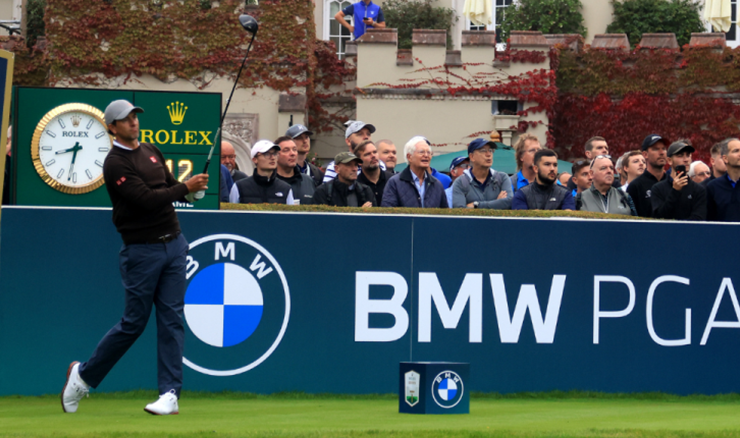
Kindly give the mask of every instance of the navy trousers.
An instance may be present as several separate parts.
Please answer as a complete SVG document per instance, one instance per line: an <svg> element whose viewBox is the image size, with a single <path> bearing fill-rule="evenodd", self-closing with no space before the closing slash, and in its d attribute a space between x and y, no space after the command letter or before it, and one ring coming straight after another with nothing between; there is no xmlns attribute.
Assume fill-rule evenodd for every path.
<svg viewBox="0 0 740 438"><path fill-rule="evenodd" d="M89 360L81 365L79 369L80 375L87 384L94 388L100 384L113 367L144 331L154 305L156 310L158 358L158 384L160 395L174 388L179 398L182 381L182 366L184 335L183 311L186 286L186 257L189 245L181 233L175 240L167 243L123 245L119 255L119 260L122 282L125 289L125 308L123 317L101 340Z"/></svg>

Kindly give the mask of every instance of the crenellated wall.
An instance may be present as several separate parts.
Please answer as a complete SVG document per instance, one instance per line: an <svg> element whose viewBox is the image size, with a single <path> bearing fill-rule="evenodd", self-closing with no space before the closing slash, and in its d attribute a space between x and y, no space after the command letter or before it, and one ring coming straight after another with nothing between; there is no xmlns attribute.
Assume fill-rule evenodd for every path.
<svg viewBox="0 0 740 438"><path fill-rule="evenodd" d="M351 51L349 57L357 56L357 87L354 92L357 102L357 119L374 124L377 129L374 139L388 138L394 141L400 150L408 139L416 135L425 135L435 146L435 153L444 153L464 150L472 135L483 138L496 128L502 133L504 142L511 144L519 134L511 127L521 120L540 122L538 126L528 131L545 143L547 118L543 112L534 113L525 117L507 116L501 117L492 115L492 100L512 101L514 97L494 94L487 90L480 92L481 88L505 82L534 70L550 70L548 56L538 63L504 62L496 60L495 43L495 32L462 32L461 51L446 50L446 32L442 30L414 30L412 40L413 48L409 50L398 50L396 29L378 29L369 31L357 40L356 56ZM540 32L514 32L509 46L513 50L538 51L546 55L551 46ZM537 104L523 102L520 108L525 110Z"/></svg>

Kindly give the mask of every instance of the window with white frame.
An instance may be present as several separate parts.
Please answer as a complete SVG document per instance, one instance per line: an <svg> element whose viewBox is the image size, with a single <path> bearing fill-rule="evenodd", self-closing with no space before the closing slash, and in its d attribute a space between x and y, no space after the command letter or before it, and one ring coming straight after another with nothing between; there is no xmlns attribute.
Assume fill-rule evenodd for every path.
<svg viewBox="0 0 740 438"><path fill-rule="evenodd" d="M489 25L474 25L467 19L467 26L468 30L494 30L496 33L497 48L502 50L505 43L501 38L501 25L504 21L506 8L515 3L515 0L488 0L493 3L492 18L492 23Z"/></svg>
<svg viewBox="0 0 740 438"><path fill-rule="evenodd" d="M346 51L345 47L347 42L352 40L352 36L349 30L342 26L334 17L339 12L353 3L347 0L324 0L324 39L329 40L334 42L337 48L337 54L340 59L343 58ZM353 26L353 16L344 16L345 20Z"/></svg>
<svg viewBox="0 0 740 438"><path fill-rule="evenodd" d="M726 42L729 47L736 47L740 46L740 35L738 35L738 0L731 0L731 21L732 23L730 29L726 34Z"/></svg>

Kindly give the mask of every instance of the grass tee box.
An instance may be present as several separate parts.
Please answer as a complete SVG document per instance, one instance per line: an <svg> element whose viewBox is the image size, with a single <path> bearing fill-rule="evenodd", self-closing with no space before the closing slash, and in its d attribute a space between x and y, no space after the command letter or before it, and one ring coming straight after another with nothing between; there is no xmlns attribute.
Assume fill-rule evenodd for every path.
<svg viewBox="0 0 740 438"><path fill-rule="evenodd" d="M401 362L399 376L399 412L417 414L469 414L470 395L464 384L469 380L469 364L452 362Z"/></svg>

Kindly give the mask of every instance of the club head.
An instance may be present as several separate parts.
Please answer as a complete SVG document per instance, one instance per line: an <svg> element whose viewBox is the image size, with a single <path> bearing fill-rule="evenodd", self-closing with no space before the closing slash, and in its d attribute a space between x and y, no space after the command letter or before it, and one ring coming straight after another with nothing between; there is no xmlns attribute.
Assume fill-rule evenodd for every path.
<svg viewBox="0 0 740 438"><path fill-rule="evenodd" d="M256 34L259 28L259 24L256 19L251 16L246 14L242 14L239 18L240 23L244 29L253 34Z"/></svg>

